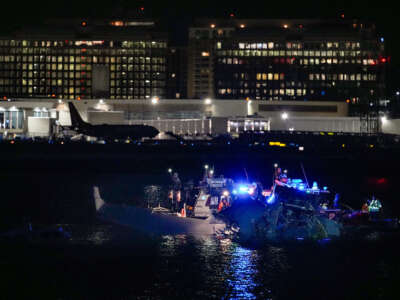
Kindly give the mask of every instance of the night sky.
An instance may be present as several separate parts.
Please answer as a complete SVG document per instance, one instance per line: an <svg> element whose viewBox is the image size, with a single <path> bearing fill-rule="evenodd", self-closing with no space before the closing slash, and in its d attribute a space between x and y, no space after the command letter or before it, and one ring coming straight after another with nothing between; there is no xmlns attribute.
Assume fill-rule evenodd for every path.
<svg viewBox="0 0 400 300"><path fill-rule="evenodd" d="M55 0L51 1L37 0L26 0L22 1L13 1L5 6L6 1L2 2L1 32L3 33L19 25L41 23L45 18L92 17L131 17L141 13L148 17L164 18L171 28L177 32L194 17L226 17L233 12L237 18L336 18L343 12L346 18L366 19L376 22L379 33L385 38L387 53L391 58L389 73L390 79L388 89L389 95L394 90L400 87L400 74L398 70L400 65L400 44L398 36L400 36L400 25L398 21L398 12L394 5L387 1L349 1L341 0L295 1L291 0L259 1L244 0L240 2L236 1L216 0L199 0L195 1L185 0L166 0L162 1L124 0L105 1L95 0ZM144 12L140 12L140 7L144 7Z"/></svg>

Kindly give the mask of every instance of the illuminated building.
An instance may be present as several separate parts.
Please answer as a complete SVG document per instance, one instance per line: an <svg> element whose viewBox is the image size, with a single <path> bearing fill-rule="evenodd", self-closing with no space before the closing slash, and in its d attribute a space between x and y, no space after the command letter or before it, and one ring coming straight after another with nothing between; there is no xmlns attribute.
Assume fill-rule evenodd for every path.
<svg viewBox="0 0 400 300"><path fill-rule="evenodd" d="M356 20L257 20L233 19L198 19L189 30L188 79L188 98L245 99L262 100L343 101L351 104L353 110L363 101L368 102L383 96L385 67L389 59L384 53L384 40L377 35L374 25Z"/></svg>
<svg viewBox="0 0 400 300"><path fill-rule="evenodd" d="M28 98L85 99L101 98L120 99L137 99L150 98L154 96L166 97L167 34L159 31L155 22L148 20L104 20L100 21L82 20L74 21L51 21L47 23L45 28L28 28L6 37L0 37L0 96L13 98L20 97Z"/></svg>

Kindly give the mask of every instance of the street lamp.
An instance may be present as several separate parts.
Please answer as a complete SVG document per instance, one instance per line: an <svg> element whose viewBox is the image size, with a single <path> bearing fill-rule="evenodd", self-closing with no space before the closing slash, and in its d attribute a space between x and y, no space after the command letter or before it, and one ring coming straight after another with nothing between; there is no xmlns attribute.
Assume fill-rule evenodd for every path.
<svg viewBox="0 0 400 300"><path fill-rule="evenodd" d="M170 167L168 170L168 173L172 173L172 169Z"/></svg>
<svg viewBox="0 0 400 300"><path fill-rule="evenodd" d="M278 164L276 162L274 165L274 168L277 168L278 166Z"/></svg>
<svg viewBox="0 0 400 300"><path fill-rule="evenodd" d="M207 170L209 167L207 164L203 166L205 167L204 168Z"/></svg>

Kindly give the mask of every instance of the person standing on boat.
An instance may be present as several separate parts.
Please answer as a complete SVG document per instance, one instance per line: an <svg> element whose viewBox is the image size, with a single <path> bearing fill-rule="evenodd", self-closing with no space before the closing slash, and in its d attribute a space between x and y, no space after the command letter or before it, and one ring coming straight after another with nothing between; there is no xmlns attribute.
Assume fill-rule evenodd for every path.
<svg viewBox="0 0 400 300"><path fill-rule="evenodd" d="M376 219L379 215L380 211L382 207L382 205L380 201L374 197L373 195L368 208L369 210L370 218L372 219Z"/></svg>
<svg viewBox="0 0 400 300"><path fill-rule="evenodd" d="M179 211L179 207L181 200L181 190L182 186L181 181L179 177L177 172L176 172L172 174L171 181L172 181L170 195L172 207L173 211Z"/></svg>

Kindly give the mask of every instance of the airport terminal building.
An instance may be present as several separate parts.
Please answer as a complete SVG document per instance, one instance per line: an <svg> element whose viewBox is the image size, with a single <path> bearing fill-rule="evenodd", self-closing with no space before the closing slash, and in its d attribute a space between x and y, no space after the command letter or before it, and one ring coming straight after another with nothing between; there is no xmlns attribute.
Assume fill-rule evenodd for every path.
<svg viewBox="0 0 400 300"><path fill-rule="evenodd" d="M144 124L154 126L162 132L170 132L183 135L235 134L245 131L293 130L300 131L324 131L361 133L360 117L348 117L348 104L344 102L309 102L287 101L278 103L274 101L256 101L216 99L197 100L189 99L139 99L135 101L121 99L93 100L55 100L43 98L34 100L21 98L0 102L0 136L8 137L16 135L31 136L50 136L57 133L61 126L70 126L71 122L68 101L73 101L83 119L92 124Z"/></svg>
<svg viewBox="0 0 400 300"><path fill-rule="evenodd" d="M310 20L204 19L196 20L188 29L188 41L186 45L174 45L165 26L156 20L140 19L77 20L50 20L40 28L24 28L0 39L0 134L50 135L56 120L60 125L68 125L70 116L65 102L73 101L84 118L91 123L131 124L146 123L157 127L162 131L193 134L204 133L238 132L248 130L293 130L353 132L364 132L366 127L359 115L369 111L371 103L376 104L383 97L385 69L388 60L384 52L384 40L377 35L374 25L356 20Z"/></svg>

